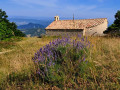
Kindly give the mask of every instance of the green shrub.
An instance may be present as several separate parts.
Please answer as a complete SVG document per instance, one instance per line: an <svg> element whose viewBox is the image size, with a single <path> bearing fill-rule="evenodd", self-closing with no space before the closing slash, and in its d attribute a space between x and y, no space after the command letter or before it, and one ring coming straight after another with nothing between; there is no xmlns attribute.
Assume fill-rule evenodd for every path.
<svg viewBox="0 0 120 90"><path fill-rule="evenodd" d="M37 71L36 73L38 74L42 81L42 82L46 83L46 82L52 85L55 85L61 88L65 85L69 83L77 83L77 79L80 78L82 78L86 79L87 77L87 73L89 73L89 71L90 61L89 63L86 59L88 51L88 47L90 47L90 43L91 42L87 41L87 37L86 40L84 37L78 36L78 38L74 40L71 40L70 37L59 39L57 39L52 42L51 42L39 50L38 51L33 58L33 60L35 64ZM68 82L69 81L71 82Z"/></svg>

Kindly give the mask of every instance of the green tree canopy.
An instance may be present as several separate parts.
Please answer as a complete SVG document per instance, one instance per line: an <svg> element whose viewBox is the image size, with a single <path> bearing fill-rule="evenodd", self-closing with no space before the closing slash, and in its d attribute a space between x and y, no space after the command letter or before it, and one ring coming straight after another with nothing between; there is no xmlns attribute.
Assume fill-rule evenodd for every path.
<svg viewBox="0 0 120 90"><path fill-rule="evenodd" d="M113 35L117 35L120 36L120 11L119 9L115 15L115 19L113 24L109 26L107 30L103 32L106 34L108 34L108 33Z"/></svg>
<svg viewBox="0 0 120 90"><path fill-rule="evenodd" d="M114 23L116 26L117 27L120 29L120 11L118 11L115 16L115 20Z"/></svg>
<svg viewBox="0 0 120 90"><path fill-rule="evenodd" d="M21 32L21 31L17 29L17 25L13 22L12 23L8 21L10 20L6 19L9 17L7 16L5 11L2 11L2 9L0 9L0 40L7 38L10 38L12 36L21 36L19 37L23 36L21 37L25 36L25 34Z"/></svg>

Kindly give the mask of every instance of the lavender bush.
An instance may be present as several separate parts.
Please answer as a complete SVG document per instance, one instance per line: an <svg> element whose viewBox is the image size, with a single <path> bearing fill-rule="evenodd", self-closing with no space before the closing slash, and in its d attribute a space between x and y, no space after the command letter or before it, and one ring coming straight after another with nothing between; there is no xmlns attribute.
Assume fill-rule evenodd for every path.
<svg viewBox="0 0 120 90"><path fill-rule="evenodd" d="M67 83L68 79L70 79L74 81L76 81L76 78L80 76L80 77L84 77L84 73L86 73L87 66L88 62L86 59L88 51L88 49L90 46L90 42L85 38L80 35L79 35L75 38L77 39L72 39L69 37L59 39L61 38L59 38L51 42L42 48L39 49L35 54L33 58L33 60L37 69L37 73L44 82L53 83L55 86L55 84L59 85L63 85L63 84Z"/></svg>

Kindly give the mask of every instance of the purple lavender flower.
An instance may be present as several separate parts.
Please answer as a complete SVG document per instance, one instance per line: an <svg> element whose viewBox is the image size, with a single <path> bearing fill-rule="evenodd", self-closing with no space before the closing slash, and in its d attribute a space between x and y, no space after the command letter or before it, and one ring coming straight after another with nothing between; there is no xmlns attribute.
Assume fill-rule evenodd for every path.
<svg viewBox="0 0 120 90"><path fill-rule="evenodd" d="M36 71L38 72L36 73L40 75L40 71Z"/></svg>
<svg viewBox="0 0 120 90"><path fill-rule="evenodd" d="M52 62L51 60L48 64L48 66L52 66Z"/></svg>
<svg viewBox="0 0 120 90"><path fill-rule="evenodd" d="M85 54L83 57L83 61L85 61Z"/></svg>
<svg viewBox="0 0 120 90"><path fill-rule="evenodd" d="M38 68L37 72L44 77L46 77L44 76L48 74L45 74L49 72L49 69L51 66L54 67L58 59L61 63L63 59L64 62L64 56L66 59L67 57L69 61L70 58L72 62L71 56L72 57L73 57L72 55L68 55L70 51L71 52L77 54L79 54L81 55L78 55L77 62L78 60L80 64L82 60L83 61L86 61L86 54L84 53L85 55L82 55L80 54L80 50L81 51L84 49L89 47L91 43L88 41L87 40L87 36L85 40L81 35L78 35L77 39L73 40L69 38L71 37L66 37L61 39L59 38L55 40L54 40L48 44L39 49L32 59L36 65L38 65L39 68ZM59 50L60 47L62 47L66 49L67 50L63 52L65 52L63 55L62 50ZM71 51L74 49L74 52ZM58 70L59 72L59 69Z"/></svg>
<svg viewBox="0 0 120 90"><path fill-rule="evenodd" d="M52 64L55 65L55 63Z"/></svg>
<svg viewBox="0 0 120 90"><path fill-rule="evenodd" d="M84 38L81 38L82 41L84 41Z"/></svg>
<svg viewBox="0 0 120 90"><path fill-rule="evenodd" d="M80 34L77 36L80 38L83 36Z"/></svg>

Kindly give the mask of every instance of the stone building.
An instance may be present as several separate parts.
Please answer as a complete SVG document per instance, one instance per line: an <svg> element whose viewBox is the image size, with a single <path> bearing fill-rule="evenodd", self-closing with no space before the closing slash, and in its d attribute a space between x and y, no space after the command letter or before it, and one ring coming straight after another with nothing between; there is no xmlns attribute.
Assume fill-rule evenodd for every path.
<svg viewBox="0 0 120 90"><path fill-rule="evenodd" d="M55 20L49 25L45 28L46 32L46 35L52 36L63 35L68 35L66 34L70 35L74 35L81 34L84 36L84 35L89 36L100 36L104 35L103 32L104 31L107 29L108 23L107 18L103 18L91 19L87 19L73 20L75 19L71 20L59 20L59 16L55 16Z"/></svg>

